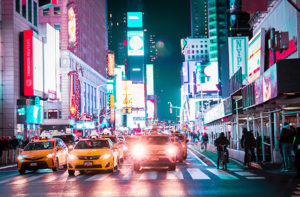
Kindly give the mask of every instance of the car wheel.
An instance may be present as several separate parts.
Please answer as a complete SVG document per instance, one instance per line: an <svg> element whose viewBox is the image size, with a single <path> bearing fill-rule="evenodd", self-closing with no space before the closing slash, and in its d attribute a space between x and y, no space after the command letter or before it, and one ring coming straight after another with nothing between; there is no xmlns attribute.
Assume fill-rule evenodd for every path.
<svg viewBox="0 0 300 197"><path fill-rule="evenodd" d="M68 170L68 174L71 176L74 176L75 172L75 170Z"/></svg>
<svg viewBox="0 0 300 197"><path fill-rule="evenodd" d="M56 158L55 165L55 167L51 169L54 171L57 171L59 167L59 163L58 158Z"/></svg>
<svg viewBox="0 0 300 197"><path fill-rule="evenodd" d="M21 175L25 174L25 171L27 170L22 169L24 170L19 170L19 174Z"/></svg>
<svg viewBox="0 0 300 197"><path fill-rule="evenodd" d="M175 171L176 169L176 165L177 164L174 163L170 164L169 169L171 171Z"/></svg>
<svg viewBox="0 0 300 197"><path fill-rule="evenodd" d="M136 163L134 163L134 171L140 171L140 165Z"/></svg>

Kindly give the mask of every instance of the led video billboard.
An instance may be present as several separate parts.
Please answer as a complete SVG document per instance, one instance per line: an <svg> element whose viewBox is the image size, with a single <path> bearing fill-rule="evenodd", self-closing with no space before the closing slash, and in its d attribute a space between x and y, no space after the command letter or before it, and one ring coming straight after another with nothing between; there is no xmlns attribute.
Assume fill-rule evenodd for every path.
<svg viewBox="0 0 300 197"><path fill-rule="evenodd" d="M154 88L153 73L153 64L147 64L146 67L146 75L147 85L146 83L147 87L147 95L154 95Z"/></svg>
<svg viewBox="0 0 300 197"><path fill-rule="evenodd" d="M142 31L129 31L127 32L128 46L128 56L143 56L144 54L144 32Z"/></svg>
<svg viewBox="0 0 300 197"><path fill-rule="evenodd" d="M144 110L145 106L145 87L144 83L133 83L131 87L132 89L132 107L135 108L140 108L138 109L143 108Z"/></svg>
<svg viewBox="0 0 300 197"><path fill-rule="evenodd" d="M196 65L196 91L199 92L203 91L208 92L213 91L211 92L219 91L218 86L218 64L217 62L201 63L197 62Z"/></svg>
<svg viewBox="0 0 300 197"><path fill-rule="evenodd" d="M143 19L142 12L127 12L127 26L130 27L143 27Z"/></svg>

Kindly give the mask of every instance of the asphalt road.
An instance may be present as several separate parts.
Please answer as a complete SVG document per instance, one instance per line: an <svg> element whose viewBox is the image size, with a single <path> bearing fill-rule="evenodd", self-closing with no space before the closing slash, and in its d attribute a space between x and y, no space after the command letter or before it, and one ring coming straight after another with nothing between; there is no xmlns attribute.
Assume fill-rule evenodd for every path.
<svg viewBox="0 0 300 197"><path fill-rule="evenodd" d="M82 174L76 173L74 177L69 177L67 171L63 170L56 172L49 170L41 170L34 172L30 172L22 176L19 175L16 169L10 169L0 172L0 196L53 196L57 197L62 196L168 196L265 196L285 196L297 196L297 188L300 189L300 181L292 178L290 176L277 174L269 174L258 170L252 169L246 170L242 168L229 169L227 172L208 166L193 154L189 152L187 160L183 163L177 165L176 171L168 171L164 169L145 169L140 172L134 172L129 159L124 161L120 168L115 174L103 173L89 173Z"/></svg>

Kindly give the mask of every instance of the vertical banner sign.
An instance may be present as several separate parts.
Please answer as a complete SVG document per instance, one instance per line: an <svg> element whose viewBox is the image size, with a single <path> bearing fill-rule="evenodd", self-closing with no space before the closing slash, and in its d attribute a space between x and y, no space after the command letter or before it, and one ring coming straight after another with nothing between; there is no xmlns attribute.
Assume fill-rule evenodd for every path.
<svg viewBox="0 0 300 197"><path fill-rule="evenodd" d="M80 116L80 109L79 111L80 103L80 85L78 73L75 71L73 71L68 74L70 77L70 112L70 116L73 117L79 118Z"/></svg>
<svg viewBox="0 0 300 197"><path fill-rule="evenodd" d="M78 31L77 16L75 6L76 5L72 2L73 3L68 4L68 48L70 49L74 49L78 44Z"/></svg>
<svg viewBox="0 0 300 197"><path fill-rule="evenodd" d="M26 96L30 96L34 95L33 82L33 40L33 31L31 30L25 30L23 34L24 58L24 95Z"/></svg>
<svg viewBox="0 0 300 197"><path fill-rule="evenodd" d="M115 103L114 96L115 95L111 94L109 96L109 103L110 117L110 123L114 123L115 121Z"/></svg>
<svg viewBox="0 0 300 197"><path fill-rule="evenodd" d="M147 64L146 67L146 78L147 82L146 86L147 90L147 94L148 96L153 95L154 95L154 88L153 73L153 64Z"/></svg>
<svg viewBox="0 0 300 197"><path fill-rule="evenodd" d="M113 52L112 51L108 51L107 56L107 75L110 77L114 77L115 73L115 56Z"/></svg>
<svg viewBox="0 0 300 197"><path fill-rule="evenodd" d="M228 44L229 50L229 66L230 64L229 73L229 77L231 78L236 72L239 68L242 68L242 72L243 78L244 80L247 75L248 51L248 37L229 37L228 40L229 46Z"/></svg>

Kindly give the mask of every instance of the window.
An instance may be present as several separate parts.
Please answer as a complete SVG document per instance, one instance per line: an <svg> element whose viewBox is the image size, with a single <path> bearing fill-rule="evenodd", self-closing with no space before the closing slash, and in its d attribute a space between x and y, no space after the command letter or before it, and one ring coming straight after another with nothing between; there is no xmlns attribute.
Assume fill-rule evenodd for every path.
<svg viewBox="0 0 300 197"><path fill-rule="evenodd" d="M201 50L201 55L203 52L203 50Z"/></svg>
<svg viewBox="0 0 300 197"><path fill-rule="evenodd" d="M60 7L54 7L53 12L55 16L59 16L60 14Z"/></svg>
<svg viewBox="0 0 300 197"><path fill-rule="evenodd" d="M60 120L61 118L62 120L62 111L60 109L58 115Z"/></svg>
<svg viewBox="0 0 300 197"><path fill-rule="evenodd" d="M205 53L208 53L208 50L205 50Z"/></svg>
<svg viewBox="0 0 300 197"><path fill-rule="evenodd" d="M61 28L61 25L59 24L54 24L54 28L60 32Z"/></svg>
<svg viewBox="0 0 300 197"><path fill-rule="evenodd" d="M201 48L203 48L203 45L201 45Z"/></svg>
<svg viewBox="0 0 300 197"><path fill-rule="evenodd" d="M38 3L34 2L34 26L37 26L38 21L37 23L38 18L37 13L37 4Z"/></svg>
<svg viewBox="0 0 300 197"><path fill-rule="evenodd" d="M50 16L50 8L46 8L44 9L43 10L43 16Z"/></svg>
<svg viewBox="0 0 300 197"><path fill-rule="evenodd" d="M194 48L194 45L192 45L192 48Z"/></svg>
<svg viewBox="0 0 300 197"><path fill-rule="evenodd" d="M32 22L32 0L28 0L28 21L31 22Z"/></svg>
<svg viewBox="0 0 300 197"><path fill-rule="evenodd" d="M197 55L199 52L199 50L196 50Z"/></svg>
<svg viewBox="0 0 300 197"><path fill-rule="evenodd" d="M20 13L20 0L16 0L16 12Z"/></svg>
<svg viewBox="0 0 300 197"><path fill-rule="evenodd" d="M22 0L22 15L25 19L26 17L26 6L27 8L26 4L26 0Z"/></svg>
<svg viewBox="0 0 300 197"><path fill-rule="evenodd" d="M192 50L192 54L194 54L194 50Z"/></svg>
<svg viewBox="0 0 300 197"><path fill-rule="evenodd" d="M44 115L44 119L47 119L47 112L45 110Z"/></svg>
<svg viewBox="0 0 300 197"><path fill-rule="evenodd" d="M48 112L48 119L57 119L58 117L58 111L55 109L49 109Z"/></svg>

